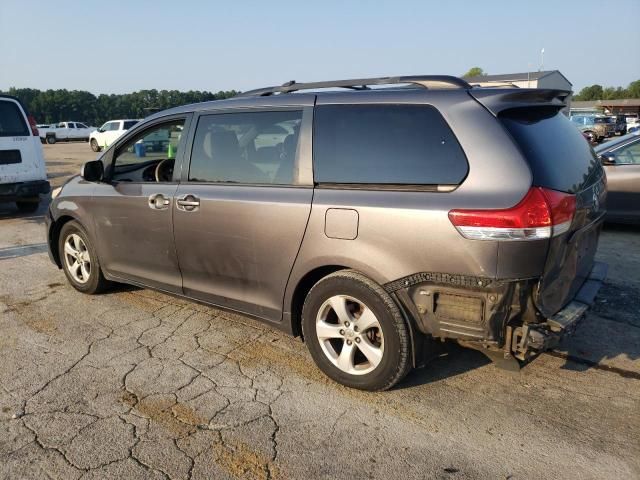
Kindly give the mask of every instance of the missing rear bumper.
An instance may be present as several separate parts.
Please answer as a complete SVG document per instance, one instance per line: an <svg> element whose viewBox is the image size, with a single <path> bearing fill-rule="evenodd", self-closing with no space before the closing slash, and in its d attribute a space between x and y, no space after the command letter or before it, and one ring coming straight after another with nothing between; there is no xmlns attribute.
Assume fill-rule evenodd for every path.
<svg viewBox="0 0 640 480"><path fill-rule="evenodd" d="M528 362L546 350L556 347L563 338L574 333L578 325L593 302L606 276L607 264L595 262L590 274L572 301L551 317L544 322L532 324L524 323L520 326L514 327L508 326L506 338L510 340L505 346L506 354L510 354L520 362Z"/></svg>

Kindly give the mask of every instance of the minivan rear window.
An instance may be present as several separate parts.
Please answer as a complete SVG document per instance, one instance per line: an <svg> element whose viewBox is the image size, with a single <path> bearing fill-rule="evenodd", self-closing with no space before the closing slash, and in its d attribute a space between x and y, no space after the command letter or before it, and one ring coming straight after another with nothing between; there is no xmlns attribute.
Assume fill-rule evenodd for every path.
<svg viewBox="0 0 640 480"><path fill-rule="evenodd" d="M22 113L17 104L13 101L0 100L0 137L21 136L29 136L29 130Z"/></svg>
<svg viewBox="0 0 640 480"><path fill-rule="evenodd" d="M571 193L581 191L589 180L599 179L599 175L595 175L597 170L601 171L602 167L596 155L580 131L557 109L537 107L508 110L500 114L500 119L522 151L527 160L532 171L534 185Z"/></svg>
<svg viewBox="0 0 640 480"><path fill-rule="evenodd" d="M314 118L313 151L314 179L316 183L350 184L435 185L457 185L466 177L468 170L467 160L455 136L437 109L427 105L400 105L378 104L374 105L325 105L316 107Z"/></svg>

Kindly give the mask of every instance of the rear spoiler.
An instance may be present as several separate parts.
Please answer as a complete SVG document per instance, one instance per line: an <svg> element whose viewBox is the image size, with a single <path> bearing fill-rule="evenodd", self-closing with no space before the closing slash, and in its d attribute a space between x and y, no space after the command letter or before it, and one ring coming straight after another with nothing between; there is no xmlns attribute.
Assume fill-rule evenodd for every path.
<svg viewBox="0 0 640 480"><path fill-rule="evenodd" d="M530 89L517 88L506 90L503 88L473 88L468 90L469 94L494 115L498 116L500 112L510 109L528 107L553 107L559 110L567 106L565 101L572 91L551 89Z"/></svg>

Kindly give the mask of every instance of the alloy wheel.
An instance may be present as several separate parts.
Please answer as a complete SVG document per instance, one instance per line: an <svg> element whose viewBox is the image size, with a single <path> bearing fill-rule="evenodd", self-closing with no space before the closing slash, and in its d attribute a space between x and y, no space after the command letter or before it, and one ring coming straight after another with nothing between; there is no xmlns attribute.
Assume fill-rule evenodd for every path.
<svg viewBox="0 0 640 480"><path fill-rule="evenodd" d="M384 338L380 323L373 311L358 299L344 295L335 295L326 300L319 309L316 319L316 334L322 350L333 365L344 372L353 375L363 375L372 372L380 363L384 354Z"/></svg>
<svg viewBox="0 0 640 480"><path fill-rule="evenodd" d="M64 247L64 255L66 267L73 280L80 284L84 284L89 280L91 272L91 260L89 252L85 243L80 235L73 233L65 238Z"/></svg>

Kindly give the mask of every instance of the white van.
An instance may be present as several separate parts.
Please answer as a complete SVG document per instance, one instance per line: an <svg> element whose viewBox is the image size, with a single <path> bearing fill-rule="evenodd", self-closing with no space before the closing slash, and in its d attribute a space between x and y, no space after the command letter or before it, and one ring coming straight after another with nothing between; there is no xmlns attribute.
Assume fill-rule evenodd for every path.
<svg viewBox="0 0 640 480"><path fill-rule="evenodd" d="M25 109L17 98L5 95L0 95L0 202L15 202L19 210L26 212L32 212L37 210L40 200L40 194L47 194L51 188L47 178L42 147L35 121L32 117L28 116Z"/></svg>

